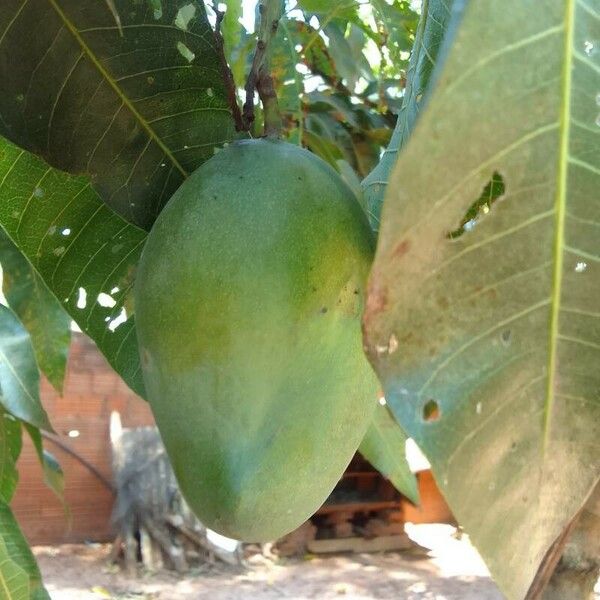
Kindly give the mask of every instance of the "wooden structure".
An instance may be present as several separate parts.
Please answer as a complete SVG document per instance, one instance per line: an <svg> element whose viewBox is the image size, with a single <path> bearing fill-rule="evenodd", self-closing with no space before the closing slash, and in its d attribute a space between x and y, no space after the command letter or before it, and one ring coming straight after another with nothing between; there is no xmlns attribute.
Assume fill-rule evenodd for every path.
<svg viewBox="0 0 600 600"><path fill-rule="evenodd" d="M346 551L359 552L402 550L412 546L404 532L404 524L409 521L418 523L435 522L454 522L453 516L440 493L430 472L426 471L417 474L422 506L416 507L396 490L391 484L360 455L356 454L340 481L328 499L309 521L277 543L280 554L288 555L299 554L307 551L315 553L342 552Z"/></svg>

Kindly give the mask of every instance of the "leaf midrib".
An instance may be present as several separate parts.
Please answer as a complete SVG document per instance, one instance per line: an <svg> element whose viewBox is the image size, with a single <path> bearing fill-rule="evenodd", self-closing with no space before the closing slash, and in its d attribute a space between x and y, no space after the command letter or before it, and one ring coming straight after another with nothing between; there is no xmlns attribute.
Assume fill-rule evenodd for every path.
<svg viewBox="0 0 600 600"><path fill-rule="evenodd" d="M545 405L542 456L546 457L549 449L555 393L554 389L557 369L557 357L559 334L559 320L563 278L563 254L565 243L565 228L569 153L571 98L574 40L574 28L576 0L566 0L565 14L564 57L562 80L562 94L560 122L560 146L558 158L558 177L555 204L555 213L556 229L554 243L554 265L549 340L548 375Z"/></svg>
<svg viewBox="0 0 600 600"><path fill-rule="evenodd" d="M92 63L118 96L131 113L141 125L151 139L158 145L165 155L173 164L183 177L187 178L189 174L182 166L170 150L158 136L143 116L137 110L129 99L123 92L111 75L103 66L83 39L77 29L57 3L56 0L47 0L67 28L79 44L83 52Z"/></svg>

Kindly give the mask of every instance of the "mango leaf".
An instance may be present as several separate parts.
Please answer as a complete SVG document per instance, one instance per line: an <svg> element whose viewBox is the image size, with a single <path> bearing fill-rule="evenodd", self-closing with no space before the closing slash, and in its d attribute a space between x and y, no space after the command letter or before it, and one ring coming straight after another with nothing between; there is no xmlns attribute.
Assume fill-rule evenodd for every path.
<svg viewBox="0 0 600 600"><path fill-rule="evenodd" d="M12 560L4 542L0 537L0 597L4 600L30 600L30 595L29 576L16 562Z"/></svg>
<svg viewBox="0 0 600 600"><path fill-rule="evenodd" d="M420 107L425 104L430 88L430 80L451 15L451 8L454 0L423 0L422 13L408 67L406 88L401 108L391 141L380 161L362 182L368 208L368 213L371 225L376 232L379 228L380 216L387 183L400 151L408 140L416 123Z"/></svg>
<svg viewBox="0 0 600 600"><path fill-rule="evenodd" d="M406 459L405 448L407 436L398 425L386 406L378 406L374 413L373 420L358 450L377 470L390 480L396 489L417 505L419 497L416 477L411 471Z"/></svg>
<svg viewBox="0 0 600 600"><path fill-rule="evenodd" d="M303 134L303 139L305 146L318 156L331 165L334 169L339 170L338 161L343 159L343 155L337 146L333 142L307 129Z"/></svg>
<svg viewBox="0 0 600 600"><path fill-rule="evenodd" d="M366 37L363 31L352 23L346 35L346 23L331 22L324 29L329 41L329 52L335 63L338 73L346 82L348 88L353 91L358 80L362 76L368 81L376 80L371 68L363 52L366 42Z"/></svg>
<svg viewBox="0 0 600 600"><path fill-rule="evenodd" d="M51 600L43 586L40 572L33 555L8 505L0 500L0 589L6 595L0 594L1 598L8 600ZM23 589L27 591L26 595L21 595Z"/></svg>
<svg viewBox="0 0 600 600"><path fill-rule="evenodd" d="M64 500L64 473L56 458L49 452L44 449L40 430L27 424L25 426L29 434L37 454L43 472L44 482L55 494L62 503L68 514L68 508Z"/></svg>
<svg viewBox="0 0 600 600"><path fill-rule="evenodd" d="M40 159L0 138L0 224L80 328L94 340L109 362L135 392L144 395L133 319L130 308L124 308L130 297L134 271L146 236L144 231L126 222L103 203L86 178L67 175L50 167Z"/></svg>
<svg viewBox="0 0 600 600"><path fill-rule="evenodd" d="M71 320L41 278L2 229L0 229L0 263L2 267L2 289L9 305L29 332L37 363L52 385L61 394L70 342L70 328Z"/></svg>
<svg viewBox="0 0 600 600"><path fill-rule="evenodd" d="M0 407L0 499L6 502L10 502L15 491L18 481L18 472L16 466L22 447L21 422Z"/></svg>
<svg viewBox="0 0 600 600"><path fill-rule="evenodd" d="M238 0L225 0L226 10L221 29L225 44L225 50L228 56L232 54L234 48L238 47L241 41L242 31L242 26L240 23L240 19L242 16L243 8L242 3Z"/></svg>
<svg viewBox="0 0 600 600"><path fill-rule="evenodd" d="M497 583L509 599L523 599L546 551L581 507L600 478L600 371L600 332L598 302L600 295L600 154L599 150L600 16L597 5L581 0L478 0L468 4L430 101L396 166L389 185L364 323L369 354L383 384L387 401L396 418L429 458L437 480L453 511L486 560ZM496 189L500 179L505 189L501 197L482 199L482 191ZM477 215L464 224L462 236L455 233L475 204ZM494 35L481 35L490 26Z"/></svg>
<svg viewBox="0 0 600 600"><path fill-rule="evenodd" d="M320 15L327 20L336 19L349 19L356 15L358 4L357 0L298 0L298 7L310 13Z"/></svg>
<svg viewBox="0 0 600 600"><path fill-rule="evenodd" d="M51 431L52 429L39 397L39 373L32 346L28 333L12 311L6 307L0 304L0 404L14 416L37 427Z"/></svg>
<svg viewBox="0 0 600 600"><path fill-rule="evenodd" d="M213 154L214 147L230 140L233 134L233 125L213 36L202 1L178 0L133 3L129 0L115 0L109 4L95 0L4 0L0 5L0 76L4 84L0 101L0 134L33 153L44 157L48 164L63 171L90 176L94 187L106 203L129 220L148 229L160 210L187 175Z"/></svg>
<svg viewBox="0 0 600 600"><path fill-rule="evenodd" d="M330 54L324 39L319 34L311 25L302 21L292 19L284 21L286 29L293 39L293 43L303 47L297 54L294 46L292 49L296 56L294 60L298 60L298 53L306 66L310 69L313 74L320 75L329 82L335 84L338 78L334 62Z"/></svg>
<svg viewBox="0 0 600 600"><path fill-rule="evenodd" d="M304 91L304 80L296 68L300 58L295 48L297 42L295 38L295 21L283 17L280 21L278 33L270 42L270 50L271 72L273 77L280 108L283 113L288 113L295 123L301 126L303 118L301 97Z"/></svg>
<svg viewBox="0 0 600 600"><path fill-rule="evenodd" d="M397 66L402 63L401 53L410 51L413 46L413 39L412 35L418 20L417 14L412 10L410 2L406 0L392 0L391 3L386 0L371 0L371 4L375 13L375 17L384 35L385 44L390 56L390 62L392 62ZM428 10L424 2L421 8L423 15Z"/></svg>

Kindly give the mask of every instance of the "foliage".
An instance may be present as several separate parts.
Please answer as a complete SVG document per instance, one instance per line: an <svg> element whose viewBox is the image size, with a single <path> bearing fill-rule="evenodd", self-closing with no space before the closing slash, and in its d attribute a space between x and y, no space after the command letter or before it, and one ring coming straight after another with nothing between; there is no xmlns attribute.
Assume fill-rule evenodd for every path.
<svg viewBox="0 0 600 600"><path fill-rule="evenodd" d="M8 505L0 499L0 592L0 597L7 600L51 600L42 585L41 576L33 555L14 518Z"/></svg>
<svg viewBox="0 0 600 600"><path fill-rule="evenodd" d="M43 453L38 425L50 429L46 414L39 401L38 386L38 373L32 346L27 332L10 309L0 305L0 388L2 392L0 399L0 596L9 600L45 600L50 599L41 583L41 576L27 543L21 533L8 505L15 491L18 479L16 465L22 446L22 424L26 427L34 440L49 484L58 495L62 497L62 473L51 455Z"/></svg>
<svg viewBox="0 0 600 600"><path fill-rule="evenodd" d="M596 299L600 293L598 263L599 181L597 100L600 53L591 51L588 41L600 39L600 22L585 3L548 1L541 13L536 2L480 0L467 5L427 108L395 168L389 184L365 322L370 356L380 375L388 404L409 435L414 438L432 463L437 478L458 519L469 532L507 598L523 598L549 546L579 510L600 478L598 376L600 333ZM494 23L495 36L481 36L481 23Z"/></svg>
<svg viewBox="0 0 600 600"><path fill-rule="evenodd" d="M403 494L415 504L419 504L419 495L416 478L412 473L406 459L405 449L407 438L406 434L398 425L387 406L378 406L376 410L371 425L359 447L359 452L387 478Z"/></svg>
<svg viewBox="0 0 600 600"><path fill-rule="evenodd" d="M213 154L213 147L231 140L233 128L212 34L202 3L185 0L133 4L128 0L114 0L114 12L120 17L118 22L104 2L91 2L88 10L80 10L80 2L49 0L6 0L0 10L0 62L4 91L0 97L0 134L27 150L39 155L56 169L90 176L94 188L108 205L137 225L148 229L161 208L189 173Z"/></svg>
<svg viewBox="0 0 600 600"><path fill-rule="evenodd" d="M133 275L146 235L144 231L126 222L102 202L86 178L71 176L51 168L44 161L0 138L0 191L3 201L0 205L0 224L73 320L94 340L109 362L135 392L143 392L130 298ZM4 255L0 259L3 263L10 258Z"/></svg>
<svg viewBox="0 0 600 600"><path fill-rule="evenodd" d="M304 145L339 170L339 161L347 161L361 178L367 175L376 164L390 137L401 102L399 94L404 85L405 70L417 23L417 15L406 1L395 0L391 3L381 0L370 6L351 0L339 2L316 2L305 0L297 4L290 2L273 49L272 70L285 124L285 134L289 140ZM241 80L240 69L248 71L250 54L253 48L252 40L245 28L240 35L237 46L226 48L239 85Z"/></svg>
<svg viewBox="0 0 600 600"><path fill-rule="evenodd" d="M384 386L389 409L430 458L440 486L510 598L522 597L547 548L579 508L598 477L596 355L600 346L594 298L598 297L598 151L599 16L594 5L582 0L423 0L421 21L406 0L302 0L288 4L272 49L272 69L288 141L305 146L331 164L358 194L360 179L373 229L379 229L384 194L386 202L365 327L372 357ZM60 493L62 477L41 446L38 427L51 428L39 399L39 368L61 389L71 318L88 334L131 388L144 395L136 343L131 288L146 233L168 199L189 174L235 137L231 98L241 91L227 88L218 44L201 1L131 2L127 0L4 0L0 5L0 224L0 261L4 270L3 288L9 306L0 309L0 494L7 503L15 489L23 423L27 422L48 479ZM44 598L38 571L6 504L0 504L0 577L3 593ZM379 411L361 448L409 497L413 485L401 451L404 435L386 410ZM226 56L241 89L256 41L240 23L241 2L227 0L222 30Z"/></svg>
<svg viewBox="0 0 600 600"><path fill-rule="evenodd" d="M398 118L390 143L377 165L362 182L367 210L373 229L378 230L383 202L388 180L396 161L399 152L407 142L416 123L420 108L427 103L427 93L431 88L430 81L450 18L454 0L424 0L423 13L416 35L414 48L410 60L407 75L407 83Z"/></svg>
<svg viewBox="0 0 600 600"><path fill-rule="evenodd" d="M30 334L37 363L52 385L60 392L63 384L70 341L70 319L61 306L59 302L27 260L2 229L0 231L0 260L2 267L2 288L8 303Z"/></svg>

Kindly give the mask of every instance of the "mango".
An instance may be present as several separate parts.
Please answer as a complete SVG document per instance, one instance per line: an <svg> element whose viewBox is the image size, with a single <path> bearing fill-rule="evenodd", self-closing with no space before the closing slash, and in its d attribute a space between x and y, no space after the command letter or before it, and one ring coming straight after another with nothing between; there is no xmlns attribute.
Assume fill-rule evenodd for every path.
<svg viewBox="0 0 600 600"><path fill-rule="evenodd" d="M246 541L272 541L300 525L323 503L344 471L364 435L376 404L377 381L363 353L360 326L366 280L374 252L374 239L365 216L353 192L330 166L309 152L286 142L267 140L240 141L227 146L194 172L173 196L159 216L147 240L135 280L136 328L147 395L183 494L203 524L224 535Z"/></svg>

